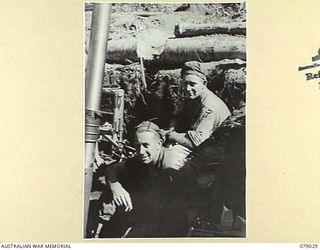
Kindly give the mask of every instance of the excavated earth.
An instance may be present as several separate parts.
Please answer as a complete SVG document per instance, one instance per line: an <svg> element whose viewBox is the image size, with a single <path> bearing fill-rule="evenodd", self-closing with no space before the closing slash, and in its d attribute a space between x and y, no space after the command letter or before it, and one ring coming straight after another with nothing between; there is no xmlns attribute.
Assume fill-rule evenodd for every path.
<svg viewBox="0 0 320 250"><path fill-rule="evenodd" d="M137 40L145 34L153 36L153 40L147 40L153 43L152 48L158 47L161 52L161 39L173 41L180 40L184 46L188 46L191 40L200 39L203 43L214 40L218 43L228 42L235 46L240 39L245 42L246 35L214 34L198 37L175 38L175 25L184 23L193 24L239 23L244 25L246 21L246 4L234 3L232 4L113 4L112 9L109 38L109 47L113 44L119 48L121 62L114 63L107 60L105 70L104 87L119 86L125 90L125 109L124 113L125 135L130 136L133 127L142 120L153 119L161 126L166 127L171 117L170 114L177 102L182 98L180 74L181 63L171 63L180 56L166 56L165 63L159 63L146 55L143 68L139 60L135 60L127 52L131 49L126 41ZM223 58L217 61L213 56L211 61L210 57L201 64L206 71L209 88L223 99L233 112L241 108L244 115L246 85L246 63L245 58ZM85 4L85 50L87 55L90 40L90 35L92 12L92 4ZM142 50L141 54L149 54L145 46ZM197 57L201 63L201 57ZM134 52L136 57L136 51L134 47ZM145 74L145 81L142 79Z"/></svg>

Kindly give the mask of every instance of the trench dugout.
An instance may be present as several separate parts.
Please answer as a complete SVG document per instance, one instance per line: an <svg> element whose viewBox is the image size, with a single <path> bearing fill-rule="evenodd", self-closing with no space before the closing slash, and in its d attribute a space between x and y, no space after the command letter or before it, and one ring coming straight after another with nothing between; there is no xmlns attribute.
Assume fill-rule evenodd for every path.
<svg viewBox="0 0 320 250"><path fill-rule="evenodd" d="M94 165L95 169L93 177L88 222L86 232L87 238L112 237L130 237L130 231L121 226L121 220L117 223L111 223L113 210L110 206L108 214L101 215L99 211L107 193L110 192L104 178L104 172L112 164L132 158L135 153L131 145L133 127L142 121L151 119L163 128L168 126L174 106L183 96L181 91L180 68L183 62L187 60L198 60L199 56L207 61L201 65L205 68L208 82L208 88L221 98L227 105L232 112L232 116L216 131L212 138L205 142L189 157L188 167L183 170L184 180L192 182L193 189L186 192L195 193L185 206L189 208L187 217L188 231L181 237L245 237L245 123L246 63L238 58L245 59L245 35L216 34L214 35L197 36L191 38L169 39L175 44L183 44L179 51L185 55L173 56L169 53L162 55L163 61L144 61L137 57L136 48L133 43L133 57L120 56L120 61L108 61L105 65L105 76L103 86L102 102L99 114L101 122L97 151L104 160L103 164L96 159ZM223 38L230 41L231 47L222 48L221 53L213 53L206 51L198 50L199 40L203 41L205 36L205 41L212 41L215 47L215 41L219 41ZM205 8L211 6L213 11L218 10L230 11L230 17L243 16L243 9L234 15L232 8L242 6L238 5L208 4ZM123 109L119 108L115 111L116 106L112 96L107 94L116 90L123 91ZM118 39L115 34L114 45L128 44L125 39ZM136 30L129 25L123 34L136 34ZM195 48L188 46L184 48L184 39L188 40L189 45L195 44ZM190 17L188 13L192 6L188 5L184 11ZM113 48L120 48L122 56L124 51L120 45ZM172 66L166 61L174 58ZM142 21L140 29L148 22ZM173 16L179 16L176 11ZM143 19L153 18L152 16ZM210 45L205 48L210 49Z"/></svg>
<svg viewBox="0 0 320 250"><path fill-rule="evenodd" d="M233 108L233 113L209 139L203 143L190 155L185 167L181 173L184 177L186 190L190 195L189 201L181 201L181 207L189 207L185 218L189 231L180 237L245 237L245 108L245 104L239 96L238 109ZM133 127L145 118L150 119L157 118L157 123L167 124L170 118L167 114L167 108L169 97L165 95L161 98L167 101L165 106L157 96L157 91L152 90L136 97L135 109L131 109L132 114L136 113L135 119L129 120L125 108L119 108L116 103L124 105L129 102L125 97L131 96L127 91L117 88L104 87L102 92L101 117L102 122L100 139L98 143L99 154L106 162L97 167L97 161L93 181L87 232L88 237L116 238L130 235L125 235L128 228L124 228L126 223L119 221L117 223L104 220L99 213L106 195L112 196L104 178L104 174L109 165L134 157L135 151L128 141L132 141L132 133ZM157 76L157 81L163 81L157 87L164 86L163 82L167 80L167 87L172 91L162 91L171 94L175 91L175 95L181 95L178 83L173 86L173 81L167 77L161 77ZM225 103L235 105L235 99ZM227 88L223 87L219 93L225 93ZM219 74L220 81L227 83ZM113 212L111 206L110 216ZM214 85L209 82L209 87ZM160 101L154 101L157 97ZM155 114L161 115L155 118ZM166 116L161 116L162 112ZM124 221L126 216L122 216ZM232 96L237 95L233 92ZM114 117L113 113L118 114Z"/></svg>

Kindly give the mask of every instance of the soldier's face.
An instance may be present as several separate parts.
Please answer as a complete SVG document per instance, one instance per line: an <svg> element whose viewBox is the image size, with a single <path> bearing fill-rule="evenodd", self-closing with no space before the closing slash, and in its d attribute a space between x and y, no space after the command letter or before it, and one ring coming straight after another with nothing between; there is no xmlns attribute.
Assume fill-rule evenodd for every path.
<svg viewBox="0 0 320 250"><path fill-rule="evenodd" d="M205 87L205 82L200 77L193 75L187 75L183 77L183 80L184 88L188 98L193 99L194 99L200 96L204 91L206 86Z"/></svg>
<svg viewBox="0 0 320 250"><path fill-rule="evenodd" d="M134 142L138 157L140 161L144 164L155 164L158 160L160 153L160 152L162 145L161 141L154 133L150 132L141 132L137 134L136 133Z"/></svg>

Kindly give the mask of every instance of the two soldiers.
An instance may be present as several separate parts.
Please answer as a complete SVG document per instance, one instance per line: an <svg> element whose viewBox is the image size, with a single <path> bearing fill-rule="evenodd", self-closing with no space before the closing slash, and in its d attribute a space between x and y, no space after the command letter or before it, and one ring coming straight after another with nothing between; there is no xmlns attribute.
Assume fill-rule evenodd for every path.
<svg viewBox="0 0 320 250"><path fill-rule="evenodd" d="M191 150L196 151L203 142L209 138L212 134L231 113L223 101L211 92L206 85L206 77L198 62L186 62L182 68L181 75L187 98L175 111L169 130L165 131L160 129L156 124L149 122L144 122L136 127L134 143L137 151L137 157L119 165L110 166L106 173L112 194L109 198L109 202L113 201L116 206L124 208L118 210L122 217L126 217L125 222L122 228L132 228L131 232L127 237L173 237L186 236L190 219L186 208L191 194L187 190L197 190L192 187L195 183L196 176L194 176L193 165L189 163ZM164 143L170 147L163 147ZM192 186L185 188L187 184ZM119 223L114 222L119 227Z"/></svg>

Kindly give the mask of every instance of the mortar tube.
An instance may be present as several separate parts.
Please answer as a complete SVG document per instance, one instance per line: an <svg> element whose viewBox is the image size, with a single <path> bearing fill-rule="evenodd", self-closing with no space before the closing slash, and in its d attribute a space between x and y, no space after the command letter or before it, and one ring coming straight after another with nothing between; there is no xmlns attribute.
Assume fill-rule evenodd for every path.
<svg viewBox="0 0 320 250"><path fill-rule="evenodd" d="M85 117L85 154L84 177L84 218L83 235L85 239L87 236L86 232L87 228L88 216L91 190L92 186L93 168L94 155L96 143L99 135L99 130L100 120L97 112L100 108L102 87L106 57L108 37L110 23L111 7L111 3L95 3L93 10L91 29L90 41L85 80L85 110L86 108Z"/></svg>

